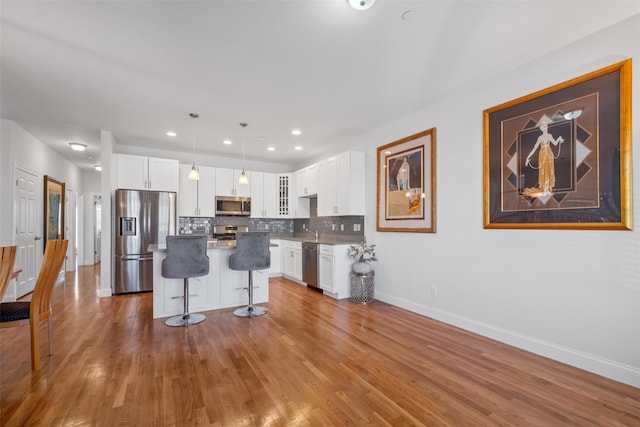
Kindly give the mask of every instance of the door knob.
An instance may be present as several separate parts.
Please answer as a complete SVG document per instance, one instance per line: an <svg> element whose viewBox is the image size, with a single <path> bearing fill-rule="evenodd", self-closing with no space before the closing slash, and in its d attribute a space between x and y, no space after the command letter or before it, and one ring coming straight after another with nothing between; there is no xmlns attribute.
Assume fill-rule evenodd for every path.
<svg viewBox="0 0 640 427"><path fill-rule="evenodd" d="M39 236L35 236L34 240L35 238L36 242L37 240L41 240L42 238Z"/></svg>

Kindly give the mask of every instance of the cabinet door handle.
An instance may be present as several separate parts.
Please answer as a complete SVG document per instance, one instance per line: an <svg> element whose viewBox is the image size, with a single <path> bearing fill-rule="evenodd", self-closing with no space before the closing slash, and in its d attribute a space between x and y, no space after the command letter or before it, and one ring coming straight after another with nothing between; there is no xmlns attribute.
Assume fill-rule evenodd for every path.
<svg viewBox="0 0 640 427"><path fill-rule="evenodd" d="M183 296L173 296L175 297L171 297L169 298L174 300L177 299L182 299L185 297ZM189 294L189 297L197 297L200 295L198 294Z"/></svg>

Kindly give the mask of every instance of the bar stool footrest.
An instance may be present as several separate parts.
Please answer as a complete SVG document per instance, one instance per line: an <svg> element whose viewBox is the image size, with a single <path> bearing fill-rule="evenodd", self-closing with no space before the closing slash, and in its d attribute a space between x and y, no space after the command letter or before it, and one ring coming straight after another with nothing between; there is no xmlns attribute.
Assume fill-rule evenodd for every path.
<svg viewBox="0 0 640 427"><path fill-rule="evenodd" d="M232 313L236 316L241 317L257 317L263 315L267 312L266 308L258 306L249 306L237 309Z"/></svg>
<svg viewBox="0 0 640 427"><path fill-rule="evenodd" d="M172 317L166 320L165 323L167 326L176 327L187 326L196 324L201 322L205 320L206 316L198 313L193 313L195 314L180 315Z"/></svg>

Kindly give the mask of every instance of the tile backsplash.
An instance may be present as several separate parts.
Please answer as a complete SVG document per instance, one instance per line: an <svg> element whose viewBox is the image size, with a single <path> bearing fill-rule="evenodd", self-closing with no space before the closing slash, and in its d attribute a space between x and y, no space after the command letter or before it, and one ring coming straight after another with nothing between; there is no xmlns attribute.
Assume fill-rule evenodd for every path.
<svg viewBox="0 0 640 427"><path fill-rule="evenodd" d="M325 217L304 219L270 219L222 216L213 218L193 217L179 217L179 234L186 234L196 233L201 234L211 234L214 225L247 225L251 231L269 231L275 236L283 236L306 233L308 229L312 231L317 230L321 235L358 236L364 236L364 216Z"/></svg>

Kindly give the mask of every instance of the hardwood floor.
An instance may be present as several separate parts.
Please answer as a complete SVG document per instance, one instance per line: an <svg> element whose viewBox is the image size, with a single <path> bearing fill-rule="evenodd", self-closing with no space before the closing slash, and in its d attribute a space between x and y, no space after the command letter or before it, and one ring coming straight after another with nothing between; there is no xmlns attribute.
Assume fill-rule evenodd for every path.
<svg viewBox="0 0 640 427"><path fill-rule="evenodd" d="M152 294L142 294L97 298L99 268L83 267L56 286L54 293L54 355L48 358L45 339L43 345L43 370L36 374L30 371L28 327L0 330L0 426L240 426L415 425L438 426L640 426L640 390L513 348L377 301L367 306L330 299L285 279L272 279L267 315L252 319L234 317L231 309L208 312L205 322L186 328L169 328L160 319L152 321Z"/></svg>

